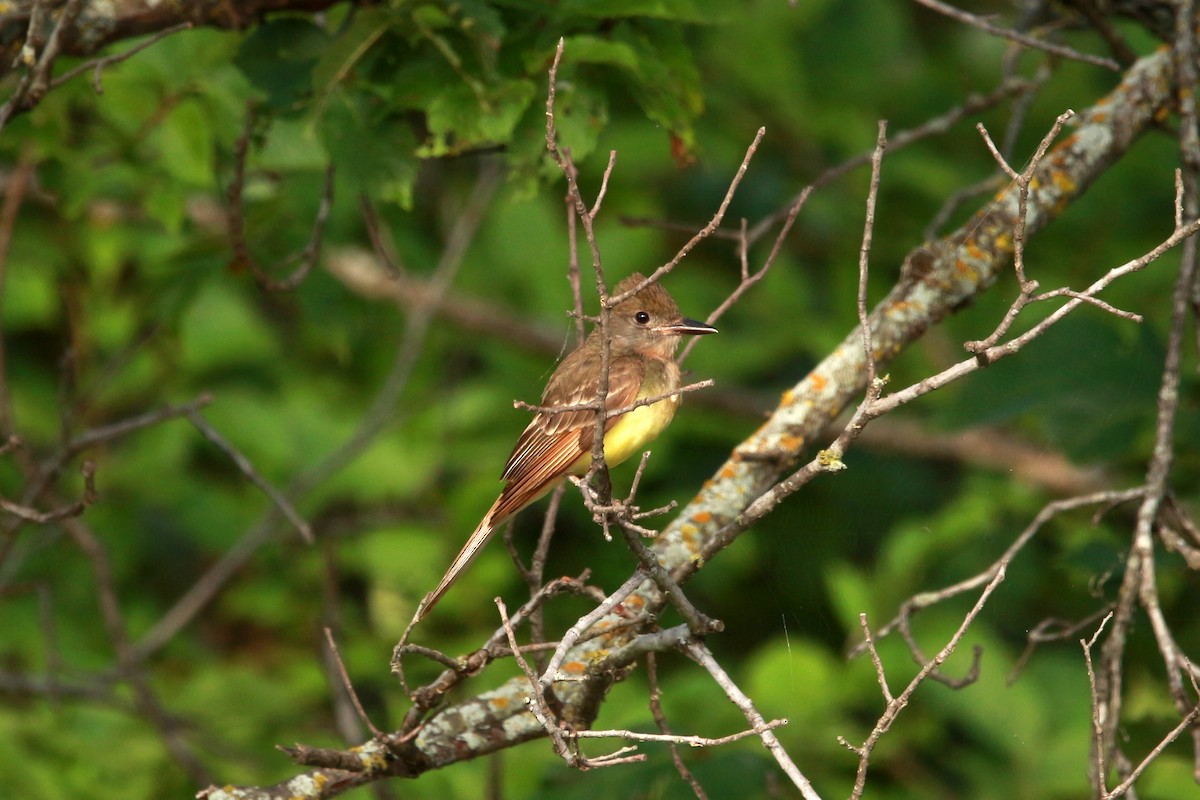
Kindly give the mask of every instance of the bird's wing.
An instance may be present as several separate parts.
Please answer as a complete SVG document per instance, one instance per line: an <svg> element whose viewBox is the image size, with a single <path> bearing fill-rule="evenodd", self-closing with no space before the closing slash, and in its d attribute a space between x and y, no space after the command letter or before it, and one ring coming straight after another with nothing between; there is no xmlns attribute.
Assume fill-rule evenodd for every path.
<svg viewBox="0 0 1200 800"><path fill-rule="evenodd" d="M556 413L540 411L521 435L502 474L507 483L490 516L496 524L539 497L550 485L560 478L585 454L591 451L595 430L595 414L592 410L581 409ZM604 404L609 411L629 406L635 401L642 383L644 366L639 358L623 357L610 361L608 393ZM543 401L545 405L566 407L590 402L595 399L598 379L592 378L584 383L558 391L553 381L547 388ZM606 419L605 430L612 428L620 415Z"/></svg>
<svg viewBox="0 0 1200 800"><path fill-rule="evenodd" d="M590 452L594 438L595 416L591 410L576 410L559 413L539 412L520 437L503 473L506 484L500 495L468 540L436 588L422 600L416 618L423 618L479 553L501 523L540 497L586 453ZM644 364L637 358L617 358L610 361L609 384L605 405L608 410L623 408L635 402L643 380ZM598 380L593 379L575 387L557 386L553 379L543 395L543 405L565 407L589 402L595 398ZM606 431L617 422L619 415L606 419Z"/></svg>

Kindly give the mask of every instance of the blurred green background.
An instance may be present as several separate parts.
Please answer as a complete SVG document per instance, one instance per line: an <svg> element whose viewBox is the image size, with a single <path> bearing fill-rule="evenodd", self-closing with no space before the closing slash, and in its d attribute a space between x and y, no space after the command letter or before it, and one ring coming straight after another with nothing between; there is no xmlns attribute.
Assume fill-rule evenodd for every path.
<svg viewBox="0 0 1200 800"><path fill-rule="evenodd" d="M585 195L594 196L610 150L618 156L596 229L610 278L661 265L715 210L758 127L768 131L726 218L728 230L775 212L825 169L872 147L881 117L895 135L1000 84L1006 43L907 4L891 2L608 2L386 3L269 19L242 34L201 29L176 34L104 72L99 96L85 77L61 86L0 133L2 172L33 168L4 271L4 386L26 454L40 464L80 433L212 392L204 417L279 488L304 481L295 502L319 536L309 547L224 455L183 418L163 422L77 454L55 486L62 500L80 496L79 461L94 459L101 498L81 519L104 545L130 641L143 644L192 584L249 536L259 544L207 605L145 654L145 675L170 719L156 727L139 711L100 616L94 567L57 524L20 527L1 566L0 796L19 798L154 798L192 796L200 782L267 784L295 773L275 743L341 746L332 697L341 690L322 658L322 626L333 625L348 669L376 725L395 728L409 704L387 669L392 646L412 612L495 496L499 471L528 416L511 401L535 402L571 332L564 183L544 155L545 76L558 36L567 37L559 94L561 136L579 163ZM857 761L836 739L861 742L884 707L868 659L845 660L863 611L878 627L912 594L955 583L989 566L1055 492L1023 474L866 443L848 452L846 472L821 478L736 542L688 586L699 608L727 623L708 643L767 718L788 717L779 738L824 797L848 795ZM1129 508L1093 526L1086 512L1057 519L1019 557L946 671L965 672L971 645L984 647L980 681L961 691L926 684L875 753L867 793L876 798L1084 798L1090 726L1088 684L1077 636L1039 648L1014 684L1006 684L1031 629L1045 618L1082 619L1115 597L1130 533ZM1176 256L1170 255L1106 292L1108 302L1147 317L1141 326L1085 308L1024 352L897 413L930 441L975 427L1061 456L1114 489L1139 482L1150 450ZM714 378L717 390L688 397L671 430L655 445L640 495L643 506L687 500L796 381L852 328L868 170L861 168L812 195L769 276L736 305L686 363L695 379ZM1170 234L1176 147L1169 133L1149 135L1026 250L1027 268L1045 287L1082 287ZM404 338L410 310L354 293L323 265L371 247L360 198L369 197L394 254L414 280L430 276L482 173L506 168L451 288L451 302L482 300L559 347L535 348L503 329L472 329L438 316L420 341ZM872 256L871 299L882 297L946 198L995 172L973 122L1001 138L1014 110L1008 102L885 159ZM482 797L496 774L507 797L689 798L663 746L643 745L647 763L578 774L538 742L391 786L389 797ZM328 162L336 165L335 196L320 264L292 293L265 293L233 255L223 217L248 101L257 105L244 193L249 248L277 278L309 238ZM525 597L503 547L492 545L426 624L419 638L452 654L473 651L496 625L492 596ZM895 389L964 357L960 342L990 334L1017 290L1011 275L888 367ZM1145 753L1177 720L1147 626L1137 627L1126 666L1127 753ZM664 708L676 732L722 737L746 723L701 670L681 658L659 658ZM711 797L794 796L759 742L683 753ZM1013 153L1019 165L1064 108L1086 109L1117 83L1117 74L1064 60L1028 105ZM634 563L620 543L603 543L572 491L563 506L548 575L594 570L593 582L612 590ZM739 283L735 243L710 238L665 281L686 314L703 318ZM1186 651L1200 648L1197 577L1167 555L1158 566L1164 610ZM363 424L409 346L419 353L381 431L348 463L308 482ZM1187 352L1174 485L1185 504L1197 500L1195 352ZM1164 753L1139 784L1141 798L1181 798L1196 793L1186 741ZM610 694L598 725L653 730L642 670ZM970 606L971 597L920 614L915 631L929 653L939 649ZM895 692L918 670L898 638L879 643ZM0 493L19 499L28 483L12 454L0 461ZM527 553L542 521L536 508L518 520L516 539ZM198 766L187 769L164 746L161 728L173 729ZM1099 38L1082 30L1064 37L1074 47L1103 53ZM1131 22L1118 27L1143 54L1154 43ZM682 222L691 230L622 224L625 217ZM1048 59L1025 53L1014 69L1032 77ZM568 599L550 617L566 623L586 607ZM941 235L987 201L968 200ZM20 683L49 676L61 686L51 693ZM492 686L513 669L502 663L481 680ZM770 237L751 251L752 266L766 258ZM1051 309L1034 308L1017 325L1026 328ZM622 495L633 469L614 473Z"/></svg>

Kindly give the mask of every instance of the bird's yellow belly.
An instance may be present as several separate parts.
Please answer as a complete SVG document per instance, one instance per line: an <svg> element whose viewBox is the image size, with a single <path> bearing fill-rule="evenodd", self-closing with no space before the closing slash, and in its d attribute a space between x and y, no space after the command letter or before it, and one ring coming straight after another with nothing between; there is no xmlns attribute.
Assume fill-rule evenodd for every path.
<svg viewBox="0 0 1200 800"><path fill-rule="evenodd" d="M606 432L604 440L605 461L610 467L621 463L633 455L642 451L645 445L655 439L670 422L679 404L679 395L659 401L649 406L642 406L621 416L613 426ZM585 454L573 465L572 472L579 474L586 472L591 462L591 452Z"/></svg>

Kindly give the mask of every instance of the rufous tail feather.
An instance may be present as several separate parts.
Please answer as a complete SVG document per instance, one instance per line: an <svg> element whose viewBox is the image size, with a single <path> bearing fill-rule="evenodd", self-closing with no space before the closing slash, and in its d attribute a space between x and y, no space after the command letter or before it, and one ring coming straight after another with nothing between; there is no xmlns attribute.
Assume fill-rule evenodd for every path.
<svg viewBox="0 0 1200 800"><path fill-rule="evenodd" d="M466 542L435 589L423 598L416 614L417 621L423 619L482 550L493 534L498 526L493 520L494 513L500 502L499 498Z"/></svg>

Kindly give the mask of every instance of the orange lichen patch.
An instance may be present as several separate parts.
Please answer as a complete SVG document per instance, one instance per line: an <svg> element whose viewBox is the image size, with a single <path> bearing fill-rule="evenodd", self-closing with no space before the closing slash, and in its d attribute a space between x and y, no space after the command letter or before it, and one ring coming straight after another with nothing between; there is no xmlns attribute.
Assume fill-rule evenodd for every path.
<svg viewBox="0 0 1200 800"><path fill-rule="evenodd" d="M995 245L998 250L1009 250L1013 249L1013 243L1011 235L1007 233L999 233L995 239Z"/></svg>
<svg viewBox="0 0 1200 800"><path fill-rule="evenodd" d="M955 264L955 270L961 275L970 279L974 280L977 274L974 268L968 265L964 259L956 259Z"/></svg>
<svg viewBox="0 0 1200 800"><path fill-rule="evenodd" d="M563 671L569 674L579 675L584 673L586 669L586 665L582 662L578 661L565 662L562 668Z"/></svg>
<svg viewBox="0 0 1200 800"><path fill-rule="evenodd" d="M965 249L970 257L977 260L981 260L985 257L983 252L975 240L970 240L965 243Z"/></svg>
<svg viewBox="0 0 1200 800"><path fill-rule="evenodd" d="M1063 193L1074 193L1077 189L1077 185L1076 181L1072 179L1070 175L1064 172L1057 171L1051 174L1055 186Z"/></svg>
<svg viewBox="0 0 1200 800"><path fill-rule="evenodd" d="M799 450L803 447L804 443L803 437L798 436L791 434L784 434L780 439L780 447L785 450L794 452Z"/></svg>
<svg viewBox="0 0 1200 800"><path fill-rule="evenodd" d="M898 315L908 311L912 306L911 302L902 300L893 304L888 311L889 314L896 314Z"/></svg>
<svg viewBox="0 0 1200 800"><path fill-rule="evenodd" d="M488 699L488 702L491 708L497 711L502 711L507 709L510 704L507 697L493 697Z"/></svg>
<svg viewBox="0 0 1200 800"><path fill-rule="evenodd" d="M794 394L792 390L788 389L782 393L780 401L782 405L788 405L792 403L794 399Z"/></svg>
<svg viewBox="0 0 1200 800"><path fill-rule="evenodd" d="M1160 123L1166 120L1170 116L1171 112L1168 107L1162 107L1155 111L1154 117L1155 121Z"/></svg>
<svg viewBox="0 0 1200 800"><path fill-rule="evenodd" d="M692 521L698 525L705 525L712 521L713 515L707 511L700 511L692 516Z"/></svg>
<svg viewBox="0 0 1200 800"><path fill-rule="evenodd" d="M823 392L826 388L828 383L825 377L815 372L809 374L808 379L812 385L813 389L818 392Z"/></svg>
<svg viewBox="0 0 1200 800"><path fill-rule="evenodd" d="M736 471L732 465L726 464L722 469L719 476L723 479L731 479L736 476Z"/></svg>

